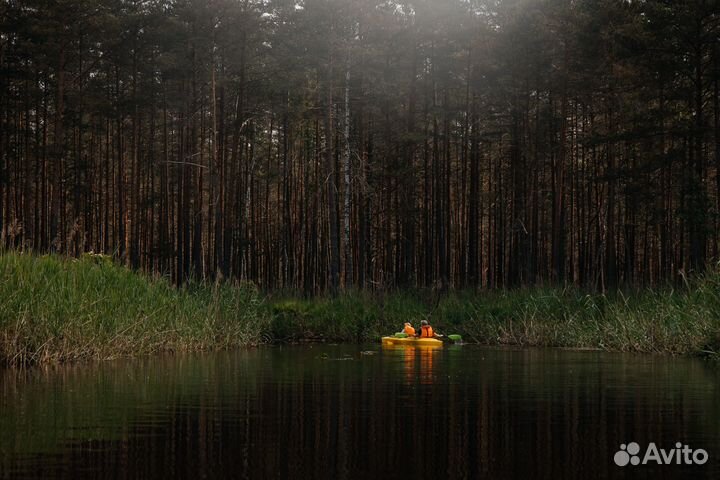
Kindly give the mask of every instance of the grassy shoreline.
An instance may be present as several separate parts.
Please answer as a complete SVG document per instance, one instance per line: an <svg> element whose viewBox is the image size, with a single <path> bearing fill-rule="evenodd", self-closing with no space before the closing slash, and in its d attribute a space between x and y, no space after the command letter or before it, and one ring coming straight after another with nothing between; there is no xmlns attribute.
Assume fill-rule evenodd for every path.
<svg viewBox="0 0 720 480"><path fill-rule="evenodd" d="M400 329L404 321L430 320L440 332L461 334L468 341L484 344L582 348L622 351L720 356L720 273L712 273L694 281L688 290L645 290L628 296L587 294L571 289L541 288L486 292L459 291L440 297L426 290L388 293L350 292L333 299L324 297L310 299L276 296L263 297L254 286L245 284L193 285L177 290L164 279L144 276L117 265L107 257L86 255L79 259L9 253L0 256L0 363L11 365L62 362L86 359L106 359L166 352L231 348L269 342L312 340L327 341L376 342L380 336Z"/></svg>
<svg viewBox="0 0 720 480"><path fill-rule="evenodd" d="M41 256L5 253L0 256L0 363L11 364L53 363L85 359L106 359L163 352L227 348L261 343L268 324L267 311L257 290L251 285L190 286L176 290L166 279L147 277L117 265L108 257L86 254L78 260L51 255Z"/></svg>
<svg viewBox="0 0 720 480"><path fill-rule="evenodd" d="M274 337L293 339L293 328L306 332L299 337L318 337L333 341L354 340L361 341L374 340L383 334L400 330L403 322L410 321L417 327L420 321L427 318L437 330L447 334L461 334L466 341L488 345L510 345L604 350L612 351L698 355L720 358L720 275L714 274L698 281L690 291L644 291L628 296L619 293L615 295L587 294L571 289L537 288L476 293L467 291L453 292L440 298L421 292L396 293L388 295L350 294L334 299L297 300L292 298L272 301L272 332Z"/></svg>

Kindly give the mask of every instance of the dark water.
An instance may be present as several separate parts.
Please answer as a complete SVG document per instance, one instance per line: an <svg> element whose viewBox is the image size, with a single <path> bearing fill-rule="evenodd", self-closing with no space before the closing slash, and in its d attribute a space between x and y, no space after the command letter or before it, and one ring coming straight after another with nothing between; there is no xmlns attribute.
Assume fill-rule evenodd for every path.
<svg viewBox="0 0 720 480"><path fill-rule="evenodd" d="M201 356L188 356L25 371L0 370L0 478L324 478L329 479L492 478L720 478L720 368L715 364L693 359L550 350L506 350L465 346L432 350L383 350L377 346L325 346L272 348ZM646 465L617 467L612 459L620 444L633 441L669 449L678 441L709 452L706 465Z"/></svg>

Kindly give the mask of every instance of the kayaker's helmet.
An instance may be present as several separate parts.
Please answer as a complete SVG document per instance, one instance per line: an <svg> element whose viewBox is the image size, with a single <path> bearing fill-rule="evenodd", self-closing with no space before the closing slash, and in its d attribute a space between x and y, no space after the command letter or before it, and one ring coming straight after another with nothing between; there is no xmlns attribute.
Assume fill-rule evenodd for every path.
<svg viewBox="0 0 720 480"><path fill-rule="evenodd" d="M406 322L405 321L404 326L411 326L411 323L410 322Z"/></svg>
<svg viewBox="0 0 720 480"><path fill-rule="evenodd" d="M421 322L421 326L422 324L423 326L428 325L428 322L426 320L422 320Z"/></svg>

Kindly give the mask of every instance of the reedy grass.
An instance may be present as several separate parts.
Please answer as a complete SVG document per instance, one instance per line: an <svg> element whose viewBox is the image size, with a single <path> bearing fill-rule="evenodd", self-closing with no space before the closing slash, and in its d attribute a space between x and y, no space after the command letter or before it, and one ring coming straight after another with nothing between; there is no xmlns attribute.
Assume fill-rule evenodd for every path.
<svg viewBox="0 0 720 480"><path fill-rule="evenodd" d="M89 358L104 359L165 351L214 349L259 343L268 321L259 292L251 285L190 285L181 289L174 288L166 279L145 277L115 264L109 257L85 255L79 259L70 259L52 255L40 256L6 253L0 255L0 362L14 364L57 362Z"/></svg>
<svg viewBox="0 0 720 480"><path fill-rule="evenodd" d="M607 295L584 293L575 289L543 288L485 291L455 291L441 296L430 290L386 292L349 291L335 298L321 297L307 299L277 294L264 299L251 284L191 284L178 290L165 279L144 276L115 264L109 257L88 255L75 259L49 255L41 256L13 253L0 254L0 363L17 364L57 362L91 358L103 359L182 350L220 349L272 341L299 341L303 340L377 342L381 336L399 331L407 320L417 326L424 318L445 334L459 333L468 341L484 344L559 347L678 354L701 354L720 359L720 272L711 271L679 290L668 288Z"/></svg>
<svg viewBox="0 0 720 480"><path fill-rule="evenodd" d="M628 294L618 293L611 295L583 293L575 289L541 288L475 292L471 291L456 291L440 297L428 291L416 291L379 294L356 292L342 295L335 299L325 298L306 300L288 298L272 299L272 334L278 338L322 338L333 341L376 341L380 336L401 330L403 323L410 320L416 327L425 318L439 331L448 334L459 333L468 341L483 344L560 347L675 354L701 354L716 357L720 354L720 274L713 272L695 280L688 290L677 291L672 289L644 290Z"/></svg>

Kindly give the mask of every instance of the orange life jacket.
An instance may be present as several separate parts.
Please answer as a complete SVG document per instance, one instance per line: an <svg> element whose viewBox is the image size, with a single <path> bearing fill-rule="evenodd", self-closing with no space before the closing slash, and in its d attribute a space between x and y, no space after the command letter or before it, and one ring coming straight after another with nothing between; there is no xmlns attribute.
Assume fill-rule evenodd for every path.
<svg viewBox="0 0 720 480"><path fill-rule="evenodd" d="M415 330L411 325L410 327L409 325L404 327L404 333L408 335L409 336L414 336L415 334Z"/></svg>
<svg viewBox="0 0 720 480"><path fill-rule="evenodd" d="M423 338L431 338L435 335L434 334L432 327L428 325L425 325L421 327L421 333L420 337Z"/></svg>

